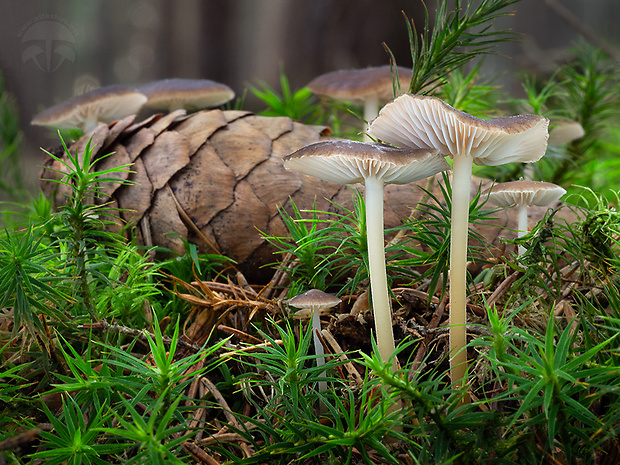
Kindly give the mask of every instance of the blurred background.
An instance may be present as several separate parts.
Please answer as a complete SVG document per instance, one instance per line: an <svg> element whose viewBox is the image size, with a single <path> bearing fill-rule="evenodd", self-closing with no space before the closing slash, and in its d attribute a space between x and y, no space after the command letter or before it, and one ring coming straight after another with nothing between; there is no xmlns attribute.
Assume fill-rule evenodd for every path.
<svg viewBox="0 0 620 465"><path fill-rule="evenodd" d="M5 89L14 95L20 114L20 124L24 135L20 151L27 181L35 185L41 146L56 145L51 131L28 124L34 115L45 108L96 87L111 84L138 85L152 80L173 77L212 79L230 85L240 97L248 84L257 85L264 82L278 90L281 69L287 76L293 89L301 88L318 74L334 70L388 64L388 56L381 43L388 43L399 65L412 66L403 12L418 24L423 25L424 11L421 0L87 0L3 0L0 4L0 71L5 81ZM520 42L504 44L500 55L485 58L483 72L512 93L521 92L517 77L520 70L548 75L568 58L568 49L582 33L600 46L619 43L620 0L524 0L513 6L514 15L499 20L496 27L509 28L520 34ZM243 107L256 112L262 109L261 103L248 92ZM435 1L427 0L429 12L435 11Z"/></svg>

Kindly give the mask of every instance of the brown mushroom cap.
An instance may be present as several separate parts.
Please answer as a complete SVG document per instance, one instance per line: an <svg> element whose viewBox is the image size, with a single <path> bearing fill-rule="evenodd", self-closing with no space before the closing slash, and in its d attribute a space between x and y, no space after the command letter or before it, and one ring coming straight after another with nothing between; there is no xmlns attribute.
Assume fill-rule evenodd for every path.
<svg viewBox="0 0 620 465"><path fill-rule="evenodd" d="M122 86L112 85L99 88L75 97L45 110L34 117L30 124L51 127L62 129L70 129L84 126L84 130L89 130L98 122L109 123L137 113L147 100L145 95L135 90Z"/></svg>
<svg viewBox="0 0 620 465"><path fill-rule="evenodd" d="M341 299L333 295L317 289L311 289L311 290L292 298L288 301L288 304L293 307L303 310L295 315L298 317L310 316L310 312L314 310L328 309L336 306L341 303Z"/></svg>
<svg viewBox="0 0 620 465"><path fill-rule="evenodd" d="M426 178L450 167L438 150L428 149L402 149L383 144L351 141L326 141L308 145L284 158L284 165L286 169L315 177L327 181L342 184L362 183L365 179L373 174L382 178L385 183L404 184Z"/></svg>
<svg viewBox="0 0 620 465"><path fill-rule="evenodd" d="M551 145L565 145L584 136L585 135L585 131L583 127L579 122L572 120L559 118L550 120L549 143Z"/></svg>
<svg viewBox="0 0 620 465"><path fill-rule="evenodd" d="M216 107L226 103L234 98L235 94L233 90L224 84L218 83L214 81L203 79L188 79L174 78L151 82L140 87L138 90L146 95L148 99L145 106L156 109L176 109L197 110Z"/></svg>
<svg viewBox="0 0 620 465"><path fill-rule="evenodd" d="M376 98L381 101L389 101L393 96L392 68L388 65L361 69L343 70L331 72L321 75L311 81L307 86L313 93L330 97L339 100L351 102L357 104L362 104L368 98ZM396 67L401 87L407 89L412 73L411 69Z"/></svg>
<svg viewBox="0 0 620 465"><path fill-rule="evenodd" d="M548 136L547 131L549 120L539 115L522 115L485 120L470 115L455 109L438 98L408 94L403 94L385 105L378 116L369 125L369 133L380 140L401 147L424 148L437 148L445 156L472 156L476 164L493 166L513 162L533 162L538 160L545 154Z"/></svg>
<svg viewBox="0 0 620 465"><path fill-rule="evenodd" d="M524 180L514 181L496 184L492 189L489 196L489 200L500 207L509 207L515 205L522 205L547 206L558 200L566 193L565 189L555 184L547 182Z"/></svg>

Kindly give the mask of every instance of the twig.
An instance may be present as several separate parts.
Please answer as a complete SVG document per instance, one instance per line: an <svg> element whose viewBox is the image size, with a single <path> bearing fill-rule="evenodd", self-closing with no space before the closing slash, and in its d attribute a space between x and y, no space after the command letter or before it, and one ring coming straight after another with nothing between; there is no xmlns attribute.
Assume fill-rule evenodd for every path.
<svg viewBox="0 0 620 465"><path fill-rule="evenodd" d="M291 253L287 253L282 261L274 273L273 277L270 281L264 288L259 291L259 295L266 299L269 299L274 291L279 287L283 287L289 276L286 271L291 267L293 262L296 260Z"/></svg>
<svg viewBox="0 0 620 465"><path fill-rule="evenodd" d="M141 340L146 341L148 334L151 338L155 338L155 334L142 329L136 329L116 324L110 324L103 320L93 323L87 323L82 325L78 325L78 329L91 329L103 331L110 331L139 337ZM187 342L182 339L178 339L176 343L180 346L191 349L197 352L203 349L202 347L189 342ZM172 339L166 335L162 335L163 342L171 345Z"/></svg>
<svg viewBox="0 0 620 465"><path fill-rule="evenodd" d="M221 465L221 463L212 457L194 443L188 441L183 444L183 448L193 456L197 460L205 464L210 465Z"/></svg>
<svg viewBox="0 0 620 465"><path fill-rule="evenodd" d="M209 238L207 238L191 219L180 204L177 199L168 183L166 185L168 192L173 200L177 209L177 211L184 222L212 251L219 255L222 255L221 251L218 248ZM235 267L231 264L230 266Z"/></svg>
<svg viewBox="0 0 620 465"><path fill-rule="evenodd" d="M231 327L223 325L218 325L217 329L221 331L230 335L234 335L245 342L252 344L260 344L261 340L253 336L238 329Z"/></svg>
<svg viewBox="0 0 620 465"><path fill-rule="evenodd" d="M41 431L52 431L52 425L48 423L43 424L39 424L36 428L30 429L22 433L18 434L14 436L8 437L0 442L0 450L5 450L14 449L20 447L29 443L37 439Z"/></svg>
<svg viewBox="0 0 620 465"><path fill-rule="evenodd" d="M253 350L260 349L267 347L271 347L273 346L271 342L264 342L262 343L248 346L243 348L237 349L232 350L231 352L227 352L220 355L220 358L224 358L233 356L239 353L249 352ZM275 344L281 345L283 344L283 340L275 340Z"/></svg>
<svg viewBox="0 0 620 465"><path fill-rule="evenodd" d="M236 275L237 281L241 289L245 291L250 293L253 297L258 297L258 295L255 290L251 287L244 275L239 271L237 271Z"/></svg>
<svg viewBox="0 0 620 465"><path fill-rule="evenodd" d="M345 361L347 362L343 365L353 380L357 385L363 384L363 379L359 372L348 359L348 357L344 354L342 349L328 329L322 329L321 334L324 339L331 347L335 354L340 354L339 359L341 361Z"/></svg>
<svg viewBox="0 0 620 465"><path fill-rule="evenodd" d="M233 414L225 399L213 383L206 377L202 377L201 380L204 385L211 393L216 401L222 408L225 416L229 423L235 427L235 428L240 429L241 427L237 419ZM251 455L248 445L246 443L242 443L240 446L244 452L245 456L248 457Z"/></svg>
<svg viewBox="0 0 620 465"><path fill-rule="evenodd" d="M431 296L426 292L411 288L394 288L392 290L394 294L400 293L403 294L407 293L427 302L429 302L430 297L430 303L439 304L440 300L435 295Z"/></svg>
<svg viewBox="0 0 620 465"><path fill-rule="evenodd" d="M491 307L505 292L507 292L510 287L517 279L520 272L519 271L515 271L502 282L491 295L487 301L487 306Z"/></svg>
<svg viewBox="0 0 620 465"><path fill-rule="evenodd" d="M217 433L208 437L202 439L198 442L202 445L210 445L215 443L226 442L248 442L248 440L242 436L236 433L228 432L221 433Z"/></svg>
<svg viewBox="0 0 620 465"><path fill-rule="evenodd" d="M418 370L428 350L428 346L431 342L432 334L431 330L437 328L443 316L444 311L448 298L447 292L443 299L437 307L428 326L429 333L424 338L416 354L413 362L410 376L413 376Z"/></svg>

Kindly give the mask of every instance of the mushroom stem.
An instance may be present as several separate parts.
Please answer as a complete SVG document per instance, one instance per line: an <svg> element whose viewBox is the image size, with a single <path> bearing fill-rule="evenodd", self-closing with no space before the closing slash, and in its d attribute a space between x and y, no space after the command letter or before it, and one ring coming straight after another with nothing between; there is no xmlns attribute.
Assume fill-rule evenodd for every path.
<svg viewBox="0 0 620 465"><path fill-rule="evenodd" d="M365 179L365 193L366 219L369 271L376 334L378 349L384 363L388 361L393 354L395 348L392 324L392 318L387 281L387 277L385 261L383 211L383 190L384 184L383 180L374 175ZM392 367L396 370L397 364L394 358Z"/></svg>
<svg viewBox="0 0 620 465"><path fill-rule="evenodd" d="M517 234L519 238L524 237L528 232L528 226L527 205L524 203L520 203L518 207L518 230ZM520 245L518 247L518 255L520 256L525 253L526 250L524 246Z"/></svg>
<svg viewBox="0 0 620 465"><path fill-rule="evenodd" d="M462 388L467 368L466 339L466 272L470 191L473 160L472 156L455 155L453 159L453 174L451 220L450 286L450 324L449 333L451 382L458 388ZM468 402L468 396L466 392L463 402Z"/></svg>
<svg viewBox="0 0 620 465"><path fill-rule="evenodd" d="M369 97L365 100L364 105L364 119L367 123L371 121L377 117L379 110L379 102L377 96L373 97ZM371 142L372 140L366 131L363 134L363 142Z"/></svg>
<svg viewBox="0 0 620 465"><path fill-rule="evenodd" d="M316 363L317 361L317 366L321 366L325 364L324 349L319 336L321 329L320 316L320 312L318 308L314 308L312 312L312 327L313 341L315 349L315 353L317 356ZM324 381L319 381L318 385L319 387L319 392L327 391L327 383ZM320 376L325 378L325 371L323 371Z"/></svg>
<svg viewBox="0 0 620 465"><path fill-rule="evenodd" d="M523 179L528 180L533 180L534 178L534 164L532 163L524 163L523 175Z"/></svg>

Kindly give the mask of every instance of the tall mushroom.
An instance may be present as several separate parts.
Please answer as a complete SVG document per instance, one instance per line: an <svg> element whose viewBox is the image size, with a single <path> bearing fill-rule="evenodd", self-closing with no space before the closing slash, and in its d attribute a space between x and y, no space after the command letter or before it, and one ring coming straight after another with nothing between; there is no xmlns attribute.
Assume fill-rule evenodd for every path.
<svg viewBox="0 0 620 465"><path fill-rule="evenodd" d="M379 109L379 105L388 101L394 97L393 86L392 66L386 65L384 66L334 71L319 76L312 80L307 86L313 93L356 104L364 105L364 120L368 122L377 116ZM411 79L412 70L404 67L395 67L393 71L397 73L401 87L406 88L408 83ZM364 134L364 140L369 141L368 135Z"/></svg>
<svg viewBox="0 0 620 465"><path fill-rule="evenodd" d="M143 85L137 89L146 95L148 99L144 106L156 109L172 111L180 109L191 110L198 110L220 106L228 102L234 98L235 94L233 90L228 86L211 80L203 79L191 79L174 78L150 82Z"/></svg>
<svg viewBox="0 0 620 465"><path fill-rule="evenodd" d="M61 129L71 129L81 127L87 132L94 128L98 122L109 123L137 113L141 108L147 99L145 95L133 89L116 85L112 85L99 88L80 95L49 108L36 115L31 121L32 125L46 126Z"/></svg>
<svg viewBox="0 0 620 465"><path fill-rule="evenodd" d="M438 149L442 155L453 158L453 168L450 269L450 348L451 378L453 383L463 383L467 368L466 347L466 273L469 207L472 169L473 163L492 166L513 162L535 162L543 156L547 145L549 121L545 117L534 115L523 115L487 120L480 119L455 109L438 98L408 94L404 94L385 105L377 118L369 124L369 133L381 140L399 147Z"/></svg>
<svg viewBox="0 0 620 465"><path fill-rule="evenodd" d="M377 342L380 354L384 362L388 361L395 349L385 261L383 213L383 187L385 183L405 184L426 178L450 167L436 149L400 149L382 144L347 141L328 141L309 145L284 158L284 165L287 169L328 181L341 184L365 183L365 197L369 271Z"/></svg>
<svg viewBox="0 0 620 465"><path fill-rule="evenodd" d="M319 335L321 331L320 313L340 304L341 300L337 297L317 289L312 289L304 293L296 296L289 300L288 304L293 307L301 309L303 311L311 311L313 341L317 358L317 367L325 364L324 351ZM323 381L319 381L319 391L325 391L328 385Z"/></svg>
<svg viewBox="0 0 620 465"><path fill-rule="evenodd" d="M557 201L566 193L565 189L553 183L527 180L514 181L496 184L489 194L489 200L493 203L501 207L505 207L518 206L518 237L524 236L528 231L528 224L527 207L532 205L539 206L547 206ZM524 247L519 244L518 251L518 256L522 255L525 251Z"/></svg>

